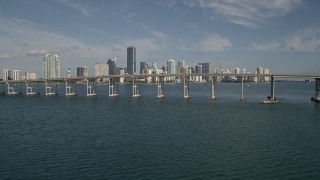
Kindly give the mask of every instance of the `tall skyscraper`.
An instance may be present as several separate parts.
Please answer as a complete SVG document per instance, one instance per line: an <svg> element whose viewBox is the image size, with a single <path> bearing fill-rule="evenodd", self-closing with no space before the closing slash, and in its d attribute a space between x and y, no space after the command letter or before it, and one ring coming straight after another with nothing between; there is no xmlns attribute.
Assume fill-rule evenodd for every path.
<svg viewBox="0 0 320 180"><path fill-rule="evenodd" d="M176 72L175 61L172 59L171 59L167 61L167 68L168 74L175 74Z"/></svg>
<svg viewBox="0 0 320 180"><path fill-rule="evenodd" d="M128 47L127 48L127 73L130 74L135 74L136 72L136 47L130 46Z"/></svg>
<svg viewBox="0 0 320 180"><path fill-rule="evenodd" d="M116 59L117 58L111 58L113 59L108 59L107 63L109 67L109 75L117 75Z"/></svg>
<svg viewBox="0 0 320 180"><path fill-rule="evenodd" d="M176 72L175 61L172 59L171 59L167 61L167 73L170 74L175 74ZM172 81L176 78L174 77L170 77L168 78L170 82L171 81Z"/></svg>
<svg viewBox="0 0 320 180"><path fill-rule="evenodd" d="M109 75L109 65L105 63L98 63L96 64L95 65L95 76L105 76Z"/></svg>
<svg viewBox="0 0 320 180"><path fill-rule="evenodd" d="M58 55L47 54L43 57L43 61L44 79L60 78L60 59Z"/></svg>
<svg viewBox="0 0 320 180"><path fill-rule="evenodd" d="M77 67L77 77L88 77L88 67L87 66L83 66L81 67Z"/></svg>

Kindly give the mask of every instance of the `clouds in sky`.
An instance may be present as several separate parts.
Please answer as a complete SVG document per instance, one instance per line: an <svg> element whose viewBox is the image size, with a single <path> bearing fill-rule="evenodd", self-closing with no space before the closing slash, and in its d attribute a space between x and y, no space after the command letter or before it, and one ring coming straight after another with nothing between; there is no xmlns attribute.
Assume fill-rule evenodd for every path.
<svg viewBox="0 0 320 180"><path fill-rule="evenodd" d="M96 62L104 62L109 58L116 57L119 66L126 66L126 46L135 46L137 50L137 60L149 62L157 59L163 63L169 58L184 59L192 65L198 61L215 61L220 58L226 61L236 61L245 66L263 65L267 59L275 55L279 55L284 59L292 59L291 53L300 52L303 56L316 64L320 50L320 29L318 17L319 12L316 6L320 3L316 0L307 1L303 0L160 0L156 1L142 0L137 1L125 0L103 1L69 0L62 0L44 1L38 0L21 2L17 0L13 0L0 6L0 55L1 65L7 67L11 66L15 68L29 68L41 62L41 57L47 53L55 53L61 57L64 68L86 65L90 68ZM22 12L18 4L24 4L26 10ZM257 53L258 52L284 52L286 53Z"/></svg>
<svg viewBox="0 0 320 180"><path fill-rule="evenodd" d="M72 8L81 12L84 16L91 17L93 12L94 12L94 10L76 1L68 0L58 0L55 2L58 2L64 4L64 5Z"/></svg>
<svg viewBox="0 0 320 180"><path fill-rule="evenodd" d="M180 47L180 50L188 51L192 51L204 53L211 53L227 51L228 49L232 47L232 43L228 38L212 33L214 34L209 34L204 37L197 42L191 47L186 47L184 46Z"/></svg>
<svg viewBox="0 0 320 180"><path fill-rule="evenodd" d="M11 57L11 55L7 54L0 54L0 59L10 59Z"/></svg>
<svg viewBox="0 0 320 180"><path fill-rule="evenodd" d="M264 19L278 16L282 16L286 14L296 7L301 4L301 0L183 0L184 4L192 7L196 7L201 8L207 11L211 19L221 19L231 23L241 25L247 27L257 27Z"/></svg>
<svg viewBox="0 0 320 180"><path fill-rule="evenodd" d="M119 57L125 58L126 54L126 47L132 45L136 46L139 50L139 55L143 56L152 51L161 49L165 46L167 37L164 33L149 29L145 29L145 37L133 38L124 37L117 42L111 42L103 44L89 44L75 38L65 35L46 31L39 25L25 20L17 19L6 19L0 18L0 31L7 36L0 37L1 42L6 44L6 49L0 49L0 59L8 59L18 57L25 57L42 56L48 53L56 53L60 55L74 59L80 58L103 60L112 55Z"/></svg>
<svg viewBox="0 0 320 180"><path fill-rule="evenodd" d="M320 52L320 28L309 28L302 30L298 31L292 35L283 39L280 41L275 41L267 43L257 44L259 43L254 43L253 42L251 50L264 51L278 51L285 52L289 51L298 52Z"/></svg>

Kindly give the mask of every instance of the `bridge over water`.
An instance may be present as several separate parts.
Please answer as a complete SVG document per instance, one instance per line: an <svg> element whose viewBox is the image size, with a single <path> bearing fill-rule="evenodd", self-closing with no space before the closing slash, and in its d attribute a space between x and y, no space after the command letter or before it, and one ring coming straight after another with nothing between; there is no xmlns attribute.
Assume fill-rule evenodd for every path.
<svg viewBox="0 0 320 180"><path fill-rule="evenodd" d="M262 100L261 103L277 103L278 101L275 97L275 79L301 78L306 79L315 79L315 96L311 98L311 100L320 103L320 74L228 74L206 73L197 73L195 74L137 74L115 75L88 77L63 78L51 79L22 80L14 80L0 81L0 83L3 87L3 94L8 93L6 94L11 95L22 94L22 92L18 93L12 85L15 84L19 84L20 86L25 83L26 95L32 95L39 94L39 92L35 92L29 84L33 83L41 84L45 84L45 95L56 95L54 88L55 84L60 83L65 83L65 96L71 96L76 95L71 85L80 81L86 83L86 96L93 96L98 95L94 92L93 83L100 79L107 79L109 92L109 96L118 96L117 90L118 82L119 78L124 78L130 80L132 84L132 97L140 97L139 84L138 86L139 79L149 78L149 77L158 79L158 87L157 85L158 98L164 97L164 92L165 78L170 77L180 77L182 80L184 85L183 88L183 98L189 98L189 91L190 77L196 76L211 77L211 99L215 99L215 85L217 77L232 76L241 78L241 95L240 100L244 99L243 85L245 77L270 77L271 91L270 95L267 100Z"/></svg>

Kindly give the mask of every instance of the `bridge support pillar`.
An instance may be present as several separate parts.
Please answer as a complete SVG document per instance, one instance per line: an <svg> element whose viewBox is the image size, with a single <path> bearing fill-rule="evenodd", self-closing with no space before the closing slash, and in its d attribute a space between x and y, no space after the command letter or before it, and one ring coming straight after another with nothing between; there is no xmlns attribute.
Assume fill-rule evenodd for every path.
<svg viewBox="0 0 320 180"><path fill-rule="evenodd" d="M315 96L310 99L315 102L320 103L320 78L316 78L315 81Z"/></svg>
<svg viewBox="0 0 320 180"><path fill-rule="evenodd" d="M261 100L260 103L263 104L274 104L278 103L278 101L275 97L275 80L273 76L271 76L271 96L269 96L268 95L267 100Z"/></svg>
<svg viewBox="0 0 320 180"><path fill-rule="evenodd" d="M215 98L215 89L216 77L213 76L211 82L211 99L214 100L215 100L216 96Z"/></svg>
<svg viewBox="0 0 320 180"><path fill-rule="evenodd" d="M74 89L73 91L71 85L68 85L68 81L65 81L65 95L68 96L73 96L77 94L74 92Z"/></svg>
<svg viewBox="0 0 320 180"><path fill-rule="evenodd" d="M132 97L139 97L140 95L140 91L139 87L136 82L136 79L134 78L132 78Z"/></svg>
<svg viewBox="0 0 320 180"><path fill-rule="evenodd" d="M2 90L1 94L5 94L5 84L1 85L3 86L2 89Z"/></svg>
<svg viewBox="0 0 320 180"><path fill-rule="evenodd" d="M158 76L158 96L157 97L159 98L164 97L164 77L160 76L159 78Z"/></svg>
<svg viewBox="0 0 320 180"><path fill-rule="evenodd" d="M86 82L87 86L87 92L86 96L96 96L97 95L94 91L92 87L92 84L89 84L89 80L86 80L87 84Z"/></svg>
<svg viewBox="0 0 320 180"><path fill-rule="evenodd" d="M10 95L15 95L19 93L17 92L15 92L14 87L10 86L10 85L7 81L7 94Z"/></svg>
<svg viewBox="0 0 320 180"><path fill-rule="evenodd" d="M45 83L45 95L48 96L52 95L56 95L56 93L54 91L53 86L52 88L53 84L52 83L50 87L46 81Z"/></svg>
<svg viewBox="0 0 320 180"><path fill-rule="evenodd" d="M117 91L118 89L117 82L113 81L115 80L111 78L109 80L109 97L114 96L118 96Z"/></svg>
<svg viewBox="0 0 320 180"><path fill-rule="evenodd" d="M28 82L25 82L26 86L26 95L34 95L37 93L35 92L34 92L32 87L30 86L29 86Z"/></svg>
<svg viewBox="0 0 320 180"><path fill-rule="evenodd" d="M243 81L244 77L242 75L241 80L241 95L240 100L243 101L244 99L244 79Z"/></svg>
<svg viewBox="0 0 320 180"><path fill-rule="evenodd" d="M275 81L273 76L271 76L271 101L274 101L275 99Z"/></svg>
<svg viewBox="0 0 320 180"><path fill-rule="evenodd" d="M190 76L185 76L183 77L184 81L184 96L185 100L187 98L189 98L189 80Z"/></svg>

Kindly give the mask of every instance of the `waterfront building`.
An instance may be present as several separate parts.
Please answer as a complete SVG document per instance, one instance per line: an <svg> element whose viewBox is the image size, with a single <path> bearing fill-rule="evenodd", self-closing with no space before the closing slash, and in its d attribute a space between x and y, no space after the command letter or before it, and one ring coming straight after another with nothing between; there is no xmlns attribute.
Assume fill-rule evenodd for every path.
<svg viewBox="0 0 320 180"><path fill-rule="evenodd" d="M9 69L2 69L2 77L3 81L11 80L12 79L11 76L11 70Z"/></svg>
<svg viewBox="0 0 320 180"><path fill-rule="evenodd" d="M183 74L187 73L188 69L188 66L186 65L184 60L180 60L178 63L177 68L177 74Z"/></svg>
<svg viewBox="0 0 320 180"><path fill-rule="evenodd" d="M168 70L167 66L165 65L161 67L162 71L166 74L167 74Z"/></svg>
<svg viewBox="0 0 320 180"><path fill-rule="evenodd" d="M20 80L21 78L21 74L20 70L13 70L13 80Z"/></svg>
<svg viewBox="0 0 320 180"><path fill-rule="evenodd" d="M46 54L43 58L43 65L44 79L60 78L60 59L58 55L54 54Z"/></svg>
<svg viewBox="0 0 320 180"><path fill-rule="evenodd" d="M110 58L112 59L108 59L107 63L109 67L109 75L117 75L118 73L116 65L116 58Z"/></svg>
<svg viewBox="0 0 320 180"><path fill-rule="evenodd" d="M171 59L167 61L167 74L175 74L176 72L175 61L172 59ZM169 81L174 81L175 79L176 78L171 76L169 77L168 78Z"/></svg>
<svg viewBox="0 0 320 180"><path fill-rule="evenodd" d="M269 69L268 68L264 68L264 74L269 74ZM264 81L267 82L271 81L270 80L270 77L264 77Z"/></svg>
<svg viewBox="0 0 320 180"><path fill-rule="evenodd" d="M123 68L119 70L119 74L122 75L126 74L125 73L125 68L124 70ZM124 79L122 76L119 80L120 83L124 83Z"/></svg>
<svg viewBox="0 0 320 180"><path fill-rule="evenodd" d="M95 66L95 76L108 76L109 74L109 65L106 63L96 63Z"/></svg>
<svg viewBox="0 0 320 180"><path fill-rule="evenodd" d="M269 69L268 68L260 67L260 65L257 69L257 74L264 74L268 75L269 73ZM270 81L270 78L268 77L259 77L258 80L258 82L266 82Z"/></svg>
<svg viewBox="0 0 320 180"><path fill-rule="evenodd" d="M88 77L88 67L87 66L83 66L81 67L77 67L77 77Z"/></svg>
<svg viewBox="0 0 320 180"><path fill-rule="evenodd" d="M203 73L202 70L202 66L199 62L199 64L195 66L195 74ZM195 76L195 77L194 81L201 82L202 80L202 76Z"/></svg>
<svg viewBox="0 0 320 180"><path fill-rule="evenodd" d="M140 74L143 74L144 70L144 69L148 68L148 64L145 62L140 62Z"/></svg>
<svg viewBox="0 0 320 180"><path fill-rule="evenodd" d="M185 68L186 64L184 60L180 60L178 63L178 68Z"/></svg>
<svg viewBox="0 0 320 180"><path fill-rule="evenodd" d="M67 78L71 78L71 70L72 69L68 68L67 73Z"/></svg>
<svg viewBox="0 0 320 180"><path fill-rule="evenodd" d="M38 77L36 73L32 72L25 72L25 80L34 80L38 79Z"/></svg>
<svg viewBox="0 0 320 180"><path fill-rule="evenodd" d="M130 46L128 47L127 48L127 73L130 74L135 74L136 72L136 47Z"/></svg>
<svg viewBox="0 0 320 180"><path fill-rule="evenodd" d="M125 67L117 67L116 70L117 75L120 74L120 70L124 70L124 74L127 74L127 68Z"/></svg>
<svg viewBox="0 0 320 180"><path fill-rule="evenodd" d="M202 73L210 73L210 66L208 62L204 62L206 63L199 63L199 65L202 65ZM204 76L203 79L205 79L207 81L211 80L210 79L208 76Z"/></svg>
<svg viewBox="0 0 320 180"><path fill-rule="evenodd" d="M172 59L171 59L167 61L167 70L168 74L175 74L176 72L175 61Z"/></svg>

